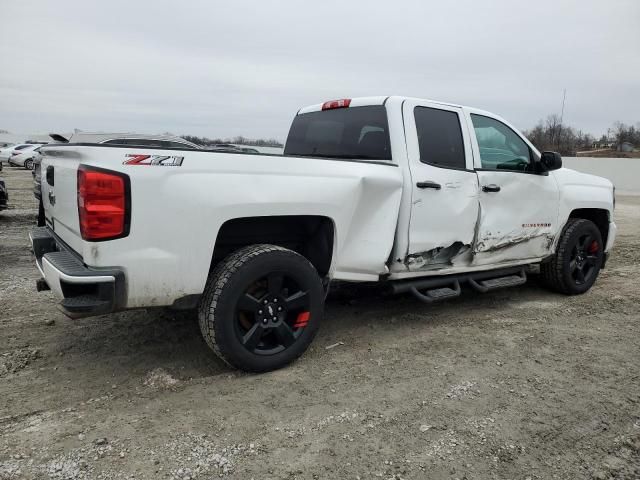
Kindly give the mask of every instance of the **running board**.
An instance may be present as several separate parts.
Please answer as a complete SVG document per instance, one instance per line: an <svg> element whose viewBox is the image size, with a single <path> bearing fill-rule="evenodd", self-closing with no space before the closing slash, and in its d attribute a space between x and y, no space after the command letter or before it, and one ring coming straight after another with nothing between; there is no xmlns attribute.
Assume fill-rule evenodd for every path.
<svg viewBox="0 0 640 480"><path fill-rule="evenodd" d="M524 268L522 268L518 275L510 275L483 280L478 282L472 278L468 279L469 284L477 291L483 293L501 288L516 286L526 283L527 277Z"/></svg>
<svg viewBox="0 0 640 480"><path fill-rule="evenodd" d="M411 287L411 292L420 300L425 303L432 303L436 301L446 300L452 298L457 297L461 295L461 288L458 281L454 280L452 288L446 287L431 289L423 293L422 293L415 287Z"/></svg>
<svg viewBox="0 0 640 480"><path fill-rule="evenodd" d="M516 286L526 283L527 277L524 267L512 267L510 268L456 275L422 277L418 279L399 281L390 283L391 292L395 294L407 292L411 292L416 298L425 303L431 303L460 296L462 283L468 282L473 289L482 293L501 288Z"/></svg>

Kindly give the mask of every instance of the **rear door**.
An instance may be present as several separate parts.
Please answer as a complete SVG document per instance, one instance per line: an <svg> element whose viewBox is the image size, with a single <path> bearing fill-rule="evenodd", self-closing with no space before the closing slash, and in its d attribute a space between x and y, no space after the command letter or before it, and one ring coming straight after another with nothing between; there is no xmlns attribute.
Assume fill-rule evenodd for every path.
<svg viewBox="0 0 640 480"><path fill-rule="evenodd" d="M475 227L478 217L478 181L474 170L470 137L465 118L461 108L417 100L406 100L403 106L404 125L406 134L409 166L413 185L412 196L408 254L405 259L406 266L412 271L439 269L469 265L471 260L470 253L474 239Z"/></svg>
<svg viewBox="0 0 640 480"><path fill-rule="evenodd" d="M468 116L468 122L473 125L474 133L472 138L476 160L476 169L480 184L480 204L481 212L476 245L474 249L474 265L485 265L505 262L538 259L548 255L551 251L558 216L559 190L555 179L546 172L539 172L536 167L537 157L533 149L517 131L500 119L483 112L472 112Z"/></svg>

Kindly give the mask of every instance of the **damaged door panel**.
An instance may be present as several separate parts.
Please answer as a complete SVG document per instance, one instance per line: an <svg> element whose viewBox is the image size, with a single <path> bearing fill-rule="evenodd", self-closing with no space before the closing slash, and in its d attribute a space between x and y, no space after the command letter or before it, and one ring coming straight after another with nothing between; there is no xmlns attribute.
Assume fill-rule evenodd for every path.
<svg viewBox="0 0 640 480"><path fill-rule="evenodd" d="M480 216L476 240L473 246L473 265L486 265L518 260L539 259L551 254L555 234L558 230L557 222L559 198L559 189L553 176L543 173L537 173L536 158L524 141L507 125L493 118L472 114L470 118L475 131L474 144L480 164L477 171L480 188Z"/></svg>
<svg viewBox="0 0 640 480"><path fill-rule="evenodd" d="M500 185L500 192L482 192L480 198L481 212L476 243L473 247L473 265L482 265L516 260L542 258L551 253L557 218L558 192L555 182L552 177L505 172L478 171L481 184L493 184Z"/></svg>
<svg viewBox="0 0 640 480"><path fill-rule="evenodd" d="M401 262L407 271L435 270L454 266L465 266L470 264L479 206L477 176L474 172L468 128L461 108L424 101L407 100L403 107L409 166L413 183L409 235L409 248Z"/></svg>
<svg viewBox="0 0 640 480"><path fill-rule="evenodd" d="M410 253L406 258L405 262L409 270L432 269L437 269L452 266L460 262L464 262L465 257L469 255L471 251L471 245L466 245L459 241L457 241L447 247L438 247L425 252Z"/></svg>

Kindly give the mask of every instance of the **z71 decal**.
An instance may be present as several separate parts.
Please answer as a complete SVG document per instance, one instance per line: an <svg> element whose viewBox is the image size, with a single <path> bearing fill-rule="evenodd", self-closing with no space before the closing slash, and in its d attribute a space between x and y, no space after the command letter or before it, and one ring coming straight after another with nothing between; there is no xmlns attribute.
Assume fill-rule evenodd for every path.
<svg viewBox="0 0 640 480"><path fill-rule="evenodd" d="M140 154L127 154L123 163L125 165L134 165L157 166L181 166L183 161L184 157L180 156L147 155Z"/></svg>

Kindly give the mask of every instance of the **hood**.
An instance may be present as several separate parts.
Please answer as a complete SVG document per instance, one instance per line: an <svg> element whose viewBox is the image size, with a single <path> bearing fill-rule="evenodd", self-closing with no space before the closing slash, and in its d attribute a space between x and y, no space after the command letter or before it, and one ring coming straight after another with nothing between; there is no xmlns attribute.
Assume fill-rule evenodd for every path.
<svg viewBox="0 0 640 480"><path fill-rule="evenodd" d="M606 178L581 172L567 168L562 168L553 172L560 185L577 185L604 188L610 190L613 188L613 183Z"/></svg>

